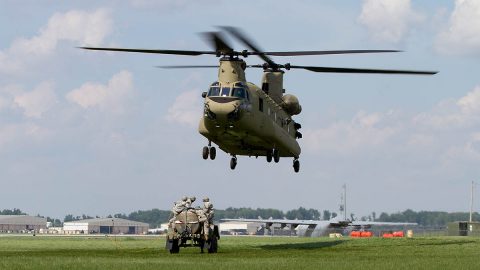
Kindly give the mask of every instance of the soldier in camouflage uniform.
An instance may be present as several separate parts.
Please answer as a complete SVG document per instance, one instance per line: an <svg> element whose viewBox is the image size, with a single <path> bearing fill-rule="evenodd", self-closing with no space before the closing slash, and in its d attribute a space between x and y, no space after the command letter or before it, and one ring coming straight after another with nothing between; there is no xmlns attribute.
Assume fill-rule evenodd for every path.
<svg viewBox="0 0 480 270"><path fill-rule="evenodd" d="M204 232L207 236L208 235L210 228L210 224L214 223L213 222L214 211L213 208L213 204L211 203L210 202L208 197L205 197L203 200L204 205L203 206L201 210L197 212L201 212L202 219L204 222Z"/></svg>
<svg viewBox="0 0 480 270"><path fill-rule="evenodd" d="M194 196L191 197L186 200L186 206L187 208L191 208L191 207L193 203L196 199L196 197Z"/></svg>
<svg viewBox="0 0 480 270"><path fill-rule="evenodd" d="M186 207L187 202L188 198L185 196L180 200L175 202L173 208L172 206L172 211L173 215L172 219L170 219L169 223L172 224L175 220L177 215L181 213Z"/></svg>

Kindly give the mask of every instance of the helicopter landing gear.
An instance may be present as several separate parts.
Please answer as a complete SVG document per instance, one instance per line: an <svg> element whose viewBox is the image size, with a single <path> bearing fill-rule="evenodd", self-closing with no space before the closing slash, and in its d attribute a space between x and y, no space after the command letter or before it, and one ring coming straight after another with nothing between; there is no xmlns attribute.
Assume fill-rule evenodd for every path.
<svg viewBox="0 0 480 270"><path fill-rule="evenodd" d="M273 149L273 159L275 163L278 163L280 159L280 157L279 150L277 149Z"/></svg>
<svg viewBox="0 0 480 270"><path fill-rule="evenodd" d="M233 171L234 170L237 164L237 159L235 155L233 155L230 161L230 167Z"/></svg>
<svg viewBox="0 0 480 270"><path fill-rule="evenodd" d="M269 164L272 160L272 152L271 151L267 151L266 154L266 159L268 163L269 161Z"/></svg>
<svg viewBox="0 0 480 270"><path fill-rule="evenodd" d="M293 167L295 172L298 173L300 169L300 163L298 159L296 157L293 162Z"/></svg>
<svg viewBox="0 0 480 270"><path fill-rule="evenodd" d="M215 159L216 155L216 149L215 147L211 147L210 150L210 159L213 160Z"/></svg>
<svg viewBox="0 0 480 270"><path fill-rule="evenodd" d="M216 156L216 148L212 146L210 140L208 146L203 147L202 154L203 159L207 160L209 156L211 160L214 160Z"/></svg>
<svg viewBox="0 0 480 270"><path fill-rule="evenodd" d="M206 159L204 160L208 159L209 153L209 147L205 146L204 145L202 152L202 155L203 159Z"/></svg>

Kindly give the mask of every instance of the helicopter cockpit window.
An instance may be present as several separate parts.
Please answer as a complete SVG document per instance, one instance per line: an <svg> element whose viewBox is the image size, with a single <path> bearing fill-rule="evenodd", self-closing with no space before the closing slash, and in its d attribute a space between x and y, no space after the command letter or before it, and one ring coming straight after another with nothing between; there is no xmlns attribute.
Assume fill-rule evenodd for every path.
<svg viewBox="0 0 480 270"><path fill-rule="evenodd" d="M222 87L221 92L221 96L230 96L230 87Z"/></svg>
<svg viewBox="0 0 480 270"><path fill-rule="evenodd" d="M244 88L242 87L234 87L232 92L232 96L235 97L242 98L240 99L245 99L246 97L246 92Z"/></svg>
<svg viewBox="0 0 480 270"><path fill-rule="evenodd" d="M212 84L208 92L207 96L219 96L220 92L220 89L219 84L220 83L216 82Z"/></svg>

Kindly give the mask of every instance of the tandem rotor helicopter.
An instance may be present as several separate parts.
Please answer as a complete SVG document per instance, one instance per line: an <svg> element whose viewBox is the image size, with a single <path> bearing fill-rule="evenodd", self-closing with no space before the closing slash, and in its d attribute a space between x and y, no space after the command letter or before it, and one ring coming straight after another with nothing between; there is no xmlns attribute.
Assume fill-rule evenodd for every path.
<svg viewBox="0 0 480 270"><path fill-rule="evenodd" d="M208 146L204 146L202 150L203 159L209 159L214 160L216 156L216 149L211 143L215 143L222 150L231 156L230 167L233 171L237 164L237 156L265 156L267 161L278 163L281 157L293 157L293 167L295 172L299 172L300 166L299 160L301 149L297 140L303 137L299 130L302 126L293 120L293 116L301 114L302 108L296 96L290 94L286 94L283 85L284 72L293 69L302 69L314 72L329 73L360 73L434 75L437 71L421 71L347 68L291 65L290 63L278 64L268 56L297 56L343 54L378 53L401 52L397 50L339 50L317 51L263 51L239 29L234 27L224 26L219 28L224 32L210 32L204 33L215 50L211 51L169 50L91 47L78 47L89 50L129 52L191 56L212 55L219 58L219 65L197 65L159 66L163 68L218 68L218 80L211 84L207 92L201 93L204 100L204 112L199 124L198 132L208 139ZM246 68L263 68L263 75L260 87L247 81L245 75ZM236 51L225 41L224 33L228 33L246 46L248 50ZM265 62L260 65L247 65L243 59L251 55L258 56Z"/></svg>

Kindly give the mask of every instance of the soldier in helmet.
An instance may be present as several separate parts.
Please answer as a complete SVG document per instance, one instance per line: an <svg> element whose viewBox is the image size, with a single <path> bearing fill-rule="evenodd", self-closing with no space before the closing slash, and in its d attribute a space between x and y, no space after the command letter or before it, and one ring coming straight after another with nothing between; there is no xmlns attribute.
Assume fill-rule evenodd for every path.
<svg viewBox="0 0 480 270"><path fill-rule="evenodd" d="M202 214L203 212L204 220L204 231L206 235L208 235L210 228L210 224L214 223L213 222L214 211L213 210L213 205L210 201L208 197L205 197L203 200L204 205L203 206L201 210Z"/></svg>
<svg viewBox="0 0 480 270"><path fill-rule="evenodd" d="M191 207L193 203L196 199L196 198L197 197L193 196L189 198L187 198L186 202L186 206L187 208L191 208Z"/></svg>
<svg viewBox="0 0 480 270"><path fill-rule="evenodd" d="M187 200L188 198L185 196L183 196L181 200L174 202L174 207L173 205L172 210L173 216L170 220L171 225L175 220L177 215L179 214L185 209Z"/></svg>
<svg viewBox="0 0 480 270"><path fill-rule="evenodd" d="M210 197L204 197L203 200L203 208L201 209L207 209L210 204L211 204L209 198Z"/></svg>

